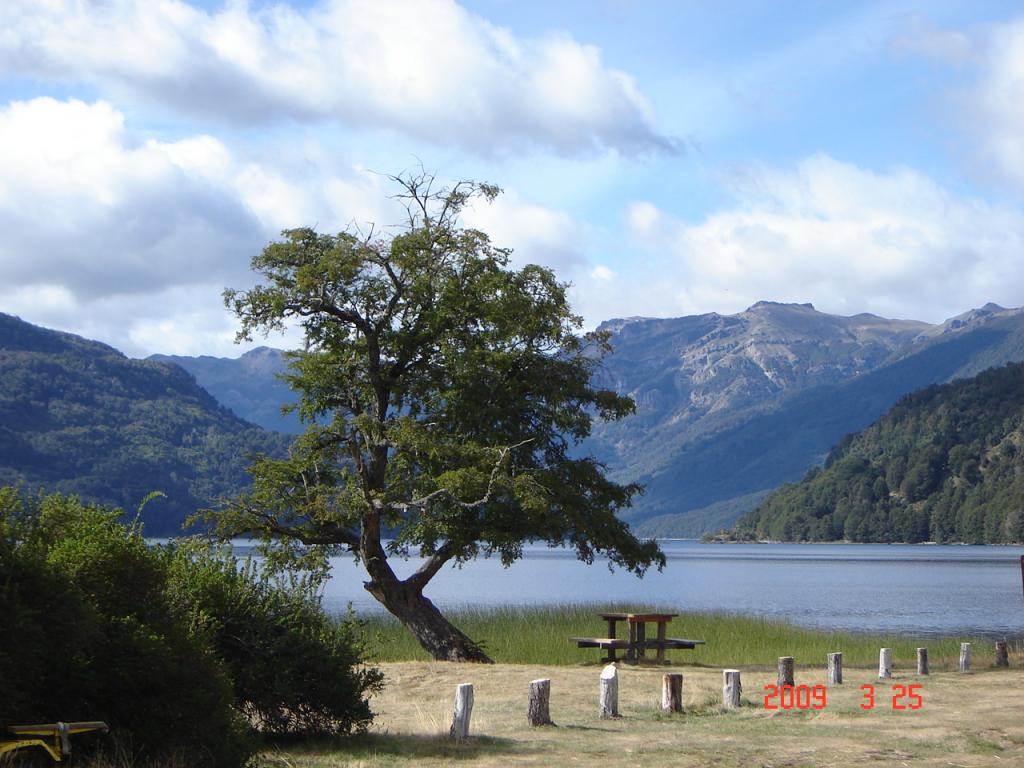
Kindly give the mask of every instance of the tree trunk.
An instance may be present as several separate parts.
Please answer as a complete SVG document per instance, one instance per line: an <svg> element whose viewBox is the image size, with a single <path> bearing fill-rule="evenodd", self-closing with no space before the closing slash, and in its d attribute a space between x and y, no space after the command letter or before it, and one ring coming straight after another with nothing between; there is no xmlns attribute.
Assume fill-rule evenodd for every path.
<svg viewBox="0 0 1024 768"><path fill-rule="evenodd" d="M431 601L423 595L421 589L400 580L392 574L377 573L372 581L364 582L364 588L371 594L412 633L424 650L437 661L493 663L480 646L447 620Z"/></svg>

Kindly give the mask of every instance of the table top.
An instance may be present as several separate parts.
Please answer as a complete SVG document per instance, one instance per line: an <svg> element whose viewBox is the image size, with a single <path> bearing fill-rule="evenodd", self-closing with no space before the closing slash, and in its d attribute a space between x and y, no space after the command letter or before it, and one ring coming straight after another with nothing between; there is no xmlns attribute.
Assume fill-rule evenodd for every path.
<svg viewBox="0 0 1024 768"><path fill-rule="evenodd" d="M668 622L679 614L661 613L624 613L615 612L611 613L602 613L598 614L603 620L610 621L627 621L632 623L645 622Z"/></svg>

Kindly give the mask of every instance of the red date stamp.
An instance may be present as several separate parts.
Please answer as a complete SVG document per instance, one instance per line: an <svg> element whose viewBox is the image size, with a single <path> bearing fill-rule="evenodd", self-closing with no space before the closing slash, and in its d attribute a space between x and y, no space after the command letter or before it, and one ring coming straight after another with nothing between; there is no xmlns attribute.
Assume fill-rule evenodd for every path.
<svg viewBox="0 0 1024 768"><path fill-rule="evenodd" d="M767 685L765 689L764 708L768 710L815 709L825 709L827 705L827 688L823 685L808 686L804 685Z"/></svg>
<svg viewBox="0 0 1024 768"><path fill-rule="evenodd" d="M828 707L828 694L827 687L823 685L777 685L771 684L766 686L763 706L767 710L822 710ZM892 685L890 704L892 711L917 710L923 708L922 684L917 683L908 685L898 684ZM876 705L876 690L874 685L866 684L859 687L864 700L859 704L862 710L872 710Z"/></svg>
<svg viewBox="0 0 1024 768"><path fill-rule="evenodd" d="M908 685L896 684L891 687L892 695L890 704L893 710L916 710L923 708L923 697L920 691L922 684L912 684ZM875 687L870 684L859 686L865 700L860 705L860 709L869 710L875 707Z"/></svg>

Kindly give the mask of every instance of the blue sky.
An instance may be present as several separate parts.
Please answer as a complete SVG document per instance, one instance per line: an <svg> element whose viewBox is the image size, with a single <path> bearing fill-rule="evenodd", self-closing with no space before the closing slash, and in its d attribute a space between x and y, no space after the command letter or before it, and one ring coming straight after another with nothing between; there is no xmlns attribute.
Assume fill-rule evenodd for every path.
<svg viewBox="0 0 1024 768"><path fill-rule="evenodd" d="M105 341L135 356L158 352L234 355L233 321L220 304L221 289L252 284L248 261L283 228L309 225L335 232L354 222L398 222L384 175L423 165L445 179L485 179L505 188L497 203L471 210L465 220L515 250L515 261L546 263L573 284L572 299L590 326L613 316L735 313L760 299L811 302L822 311L848 315L864 312L936 322L987 302L1024 305L1024 10L1017 1L763 2L627 0L545 3L522 0L312 0L305 2L240 2L4 0L0 10L0 278L0 311Z"/></svg>

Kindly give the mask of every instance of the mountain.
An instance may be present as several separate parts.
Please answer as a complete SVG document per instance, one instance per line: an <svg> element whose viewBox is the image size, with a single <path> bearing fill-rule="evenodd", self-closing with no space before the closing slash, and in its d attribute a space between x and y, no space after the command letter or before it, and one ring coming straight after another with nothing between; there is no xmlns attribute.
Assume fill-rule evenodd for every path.
<svg viewBox="0 0 1024 768"><path fill-rule="evenodd" d="M191 375L176 365L130 359L109 346L68 334L37 327L10 315L0 314L0 485L19 484L78 495L85 500L120 506L131 514L150 491L161 490L168 496L146 506L147 534L156 535L178 534L183 520L189 513L243 490L250 481L245 469L252 454L282 455L290 438L262 429L237 417L197 384Z"/></svg>
<svg viewBox="0 0 1024 768"><path fill-rule="evenodd" d="M732 317L704 316L714 321L712 333L667 350L655 375L634 374L635 360L620 355L636 344L617 330L610 341L617 352L607 361L606 375L619 376L616 387L638 400L637 417L595 429L594 452L606 461L616 479L638 480L648 491L626 516L636 530L646 535L692 536L730 524L781 484L797 480L847 434L865 428L904 395L925 386L967 376L992 366L1024 359L1024 312L989 305L937 326L862 315L846 318L824 315L805 305L759 305Z"/></svg>
<svg viewBox="0 0 1024 768"><path fill-rule="evenodd" d="M801 482L783 487L738 521L736 529L741 536L799 541L816 540L1001 543L1024 542L1024 364L1012 364L948 384L931 386L903 398L879 420L860 433L848 437L828 455L824 469L813 469Z"/></svg>
<svg viewBox="0 0 1024 768"><path fill-rule="evenodd" d="M865 428L903 396L922 387L972 375L990 367L1024 359L1024 311L989 304L936 325L910 320L892 320L865 313L847 317L818 312L812 305L760 302L736 315L711 314L664 319L634 317L606 321L598 327L611 333L612 354L605 359L595 382L635 398L637 414L618 422L596 424L591 437L580 448L605 462L613 478L621 482L641 481L648 491L623 515L640 534L663 536L696 536L731 525L781 484L798 480L847 434ZM198 381L244 417L255 422L295 396L272 376L285 366L279 352L257 350L262 360L278 360L264 369L247 368L246 354L237 360L170 358L193 371ZM237 398L224 390L239 391L243 384L255 394Z"/></svg>
<svg viewBox="0 0 1024 768"><path fill-rule="evenodd" d="M176 364L191 373L204 389L239 416L268 430L294 434L304 431L296 413L281 414L281 406L297 400L293 392L279 376L287 371L287 362L282 351L266 347L260 347L245 353L238 358L198 357L163 355L152 355L147 360Z"/></svg>
<svg viewBox="0 0 1024 768"><path fill-rule="evenodd" d="M877 368L931 327L923 322L886 320L872 315L841 317L817 312L812 305L759 302L744 312L729 316L710 314L682 318L613 320L603 323L598 329L611 331L614 354L607 358L598 383L634 397L637 414L628 420L597 425L588 447L624 476L649 477L675 465L674 450L748 419L752 412L796 392L843 381Z"/></svg>

